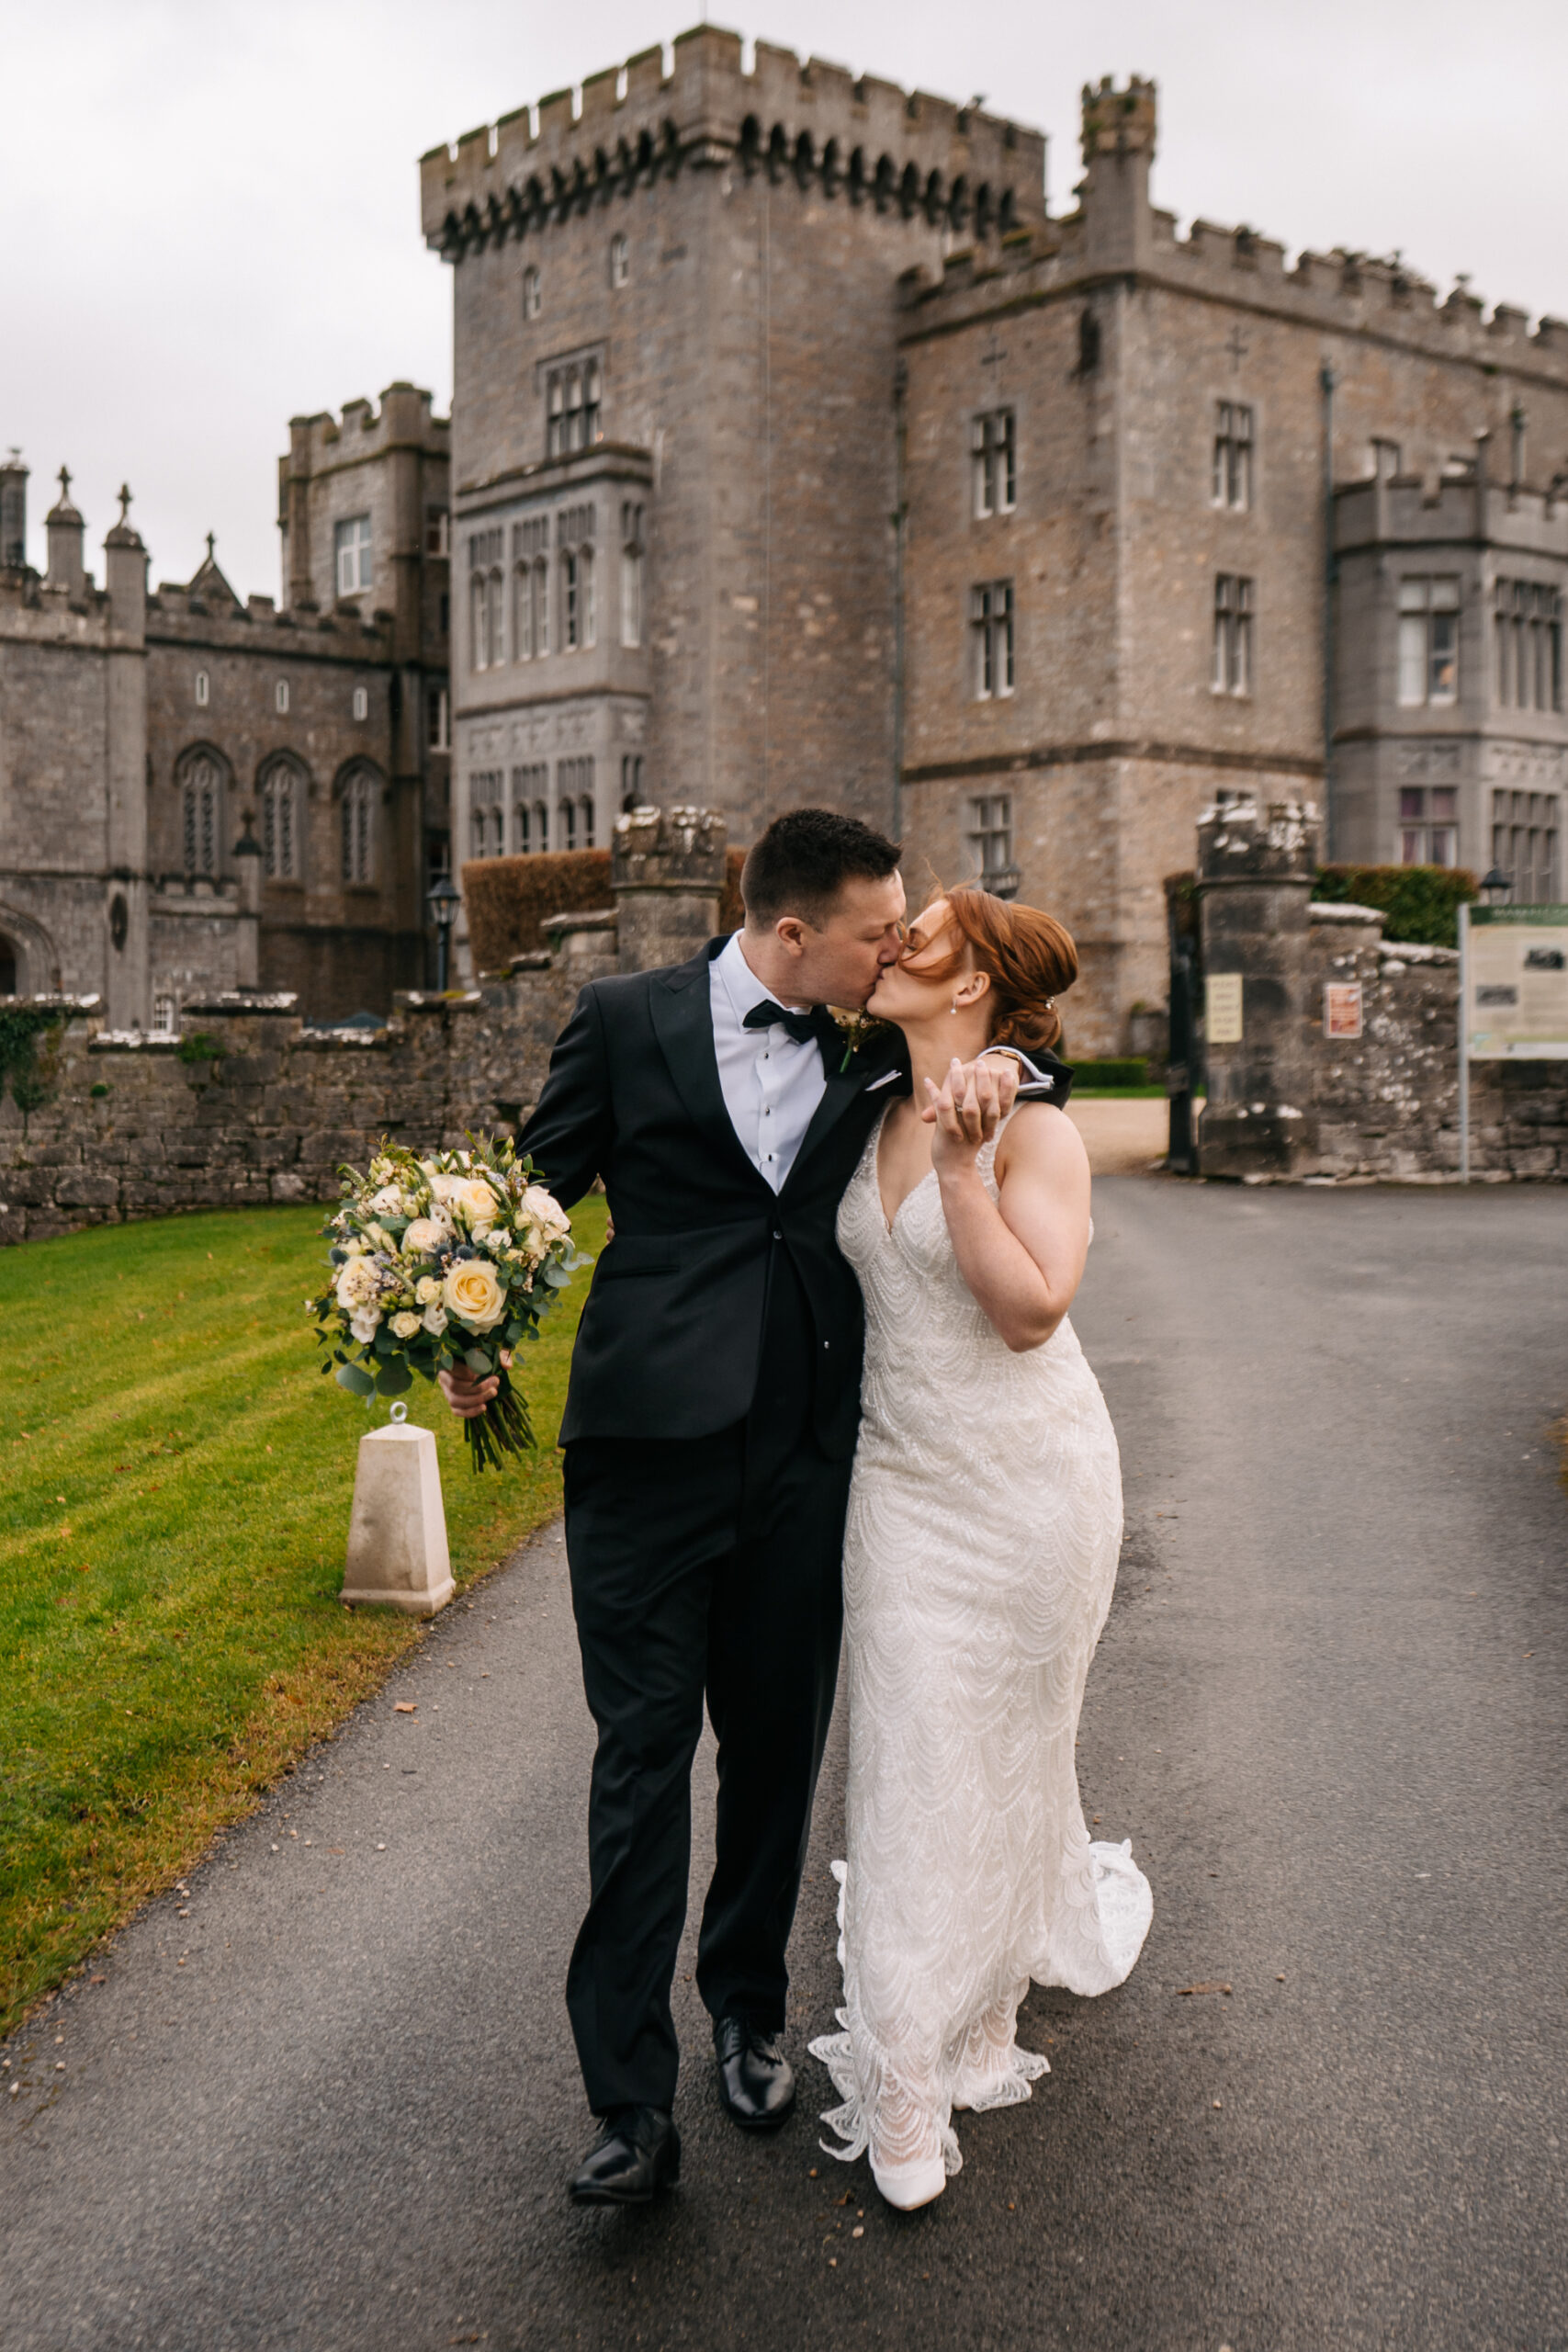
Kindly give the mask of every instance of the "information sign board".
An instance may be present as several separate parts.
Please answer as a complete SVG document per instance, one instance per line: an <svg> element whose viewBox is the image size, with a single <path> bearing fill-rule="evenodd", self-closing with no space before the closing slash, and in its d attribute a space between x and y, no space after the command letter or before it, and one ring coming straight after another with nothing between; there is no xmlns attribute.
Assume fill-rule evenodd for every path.
<svg viewBox="0 0 1568 2352"><path fill-rule="evenodd" d="M1208 1045L1237 1045L1243 1041L1243 975L1237 973L1210 973L1205 976L1205 1033Z"/></svg>
<svg viewBox="0 0 1568 2352"><path fill-rule="evenodd" d="M1461 906L1459 912L1460 975L1459 1096L1461 1181L1468 1182L1470 1131L1469 1072L1472 1060L1568 1058L1568 903L1511 906Z"/></svg>

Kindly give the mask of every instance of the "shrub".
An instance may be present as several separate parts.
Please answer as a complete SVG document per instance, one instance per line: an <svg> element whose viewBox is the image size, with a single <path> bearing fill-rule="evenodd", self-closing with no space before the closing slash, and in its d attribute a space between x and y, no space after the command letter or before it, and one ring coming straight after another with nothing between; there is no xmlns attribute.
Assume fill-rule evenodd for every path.
<svg viewBox="0 0 1568 2352"><path fill-rule="evenodd" d="M1081 1090L1092 1088L1141 1088L1149 1084L1147 1057L1111 1057L1096 1060L1073 1060L1070 1065L1074 1075L1075 1087Z"/></svg>
<svg viewBox="0 0 1568 2352"><path fill-rule="evenodd" d="M1319 900L1366 905L1385 914L1384 936L1391 941L1450 947L1458 946L1458 906L1475 900L1480 892L1475 876L1467 870L1425 865L1333 865L1317 869L1314 895Z"/></svg>
<svg viewBox="0 0 1568 2352"><path fill-rule="evenodd" d="M477 973L504 973L516 956L539 952L549 945L543 925L555 914L610 908L614 904L608 848L490 858L467 863L460 877L468 909L471 950ZM743 920L739 881L746 853L740 847L728 848L718 925L721 933L739 928Z"/></svg>
<svg viewBox="0 0 1568 2352"><path fill-rule="evenodd" d="M469 862L462 869L461 881L468 910L470 945L476 972L504 973L514 956L548 947L543 923L555 914L610 908L610 850L604 848L487 858Z"/></svg>

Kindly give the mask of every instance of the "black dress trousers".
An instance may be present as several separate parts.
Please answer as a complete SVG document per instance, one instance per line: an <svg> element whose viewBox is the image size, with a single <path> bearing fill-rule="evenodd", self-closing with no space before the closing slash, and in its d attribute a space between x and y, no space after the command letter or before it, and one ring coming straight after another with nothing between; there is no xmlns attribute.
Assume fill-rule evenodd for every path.
<svg viewBox="0 0 1568 2352"><path fill-rule="evenodd" d="M591 1903L572 1954L566 1996L590 2104L595 2114L629 2103L672 2106L679 2054L669 1996L685 1915L690 1858L690 1773L705 1696L718 1747L716 1860L703 1914L696 1982L711 2016L743 2013L766 2030L783 2028L787 1982L785 1953L804 1862L813 1796L832 1708L841 1621L841 1550L851 1461L827 1459L810 1434L816 1340L804 1295L783 1247L773 1250L756 1391L746 1419L708 1437L672 1441L581 1437L565 1448L567 1545L587 1700L599 1731L590 1799Z"/></svg>

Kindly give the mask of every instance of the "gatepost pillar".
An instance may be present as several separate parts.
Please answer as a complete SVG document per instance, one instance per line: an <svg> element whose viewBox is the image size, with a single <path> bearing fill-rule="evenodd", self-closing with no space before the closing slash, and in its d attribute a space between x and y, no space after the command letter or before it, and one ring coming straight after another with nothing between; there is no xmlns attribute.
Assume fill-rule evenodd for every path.
<svg viewBox="0 0 1568 2352"><path fill-rule="evenodd" d="M666 811L644 806L617 818L612 846L611 882L615 903L618 966L622 972L643 971L686 960L716 933L726 872L727 824L721 813L680 807Z"/></svg>
<svg viewBox="0 0 1568 2352"><path fill-rule="evenodd" d="M1201 927L1207 1100L1199 1128L1198 1173L1252 1182L1291 1176L1315 1151L1316 1125L1307 1059L1306 959L1309 904L1317 864L1318 813L1313 803L1276 802L1262 809L1251 796L1223 800L1200 819L1197 887Z"/></svg>

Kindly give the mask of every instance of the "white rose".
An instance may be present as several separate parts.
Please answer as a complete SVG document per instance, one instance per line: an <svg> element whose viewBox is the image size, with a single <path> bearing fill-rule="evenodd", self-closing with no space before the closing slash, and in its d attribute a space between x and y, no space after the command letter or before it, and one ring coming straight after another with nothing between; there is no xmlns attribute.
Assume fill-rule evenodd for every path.
<svg viewBox="0 0 1568 2352"><path fill-rule="evenodd" d="M339 1270L334 1285L335 1296L340 1306L351 1314L374 1304L378 1296L379 1286L378 1270L370 1259L361 1254L351 1257Z"/></svg>
<svg viewBox="0 0 1568 2352"><path fill-rule="evenodd" d="M373 1340L378 1327L382 1319L378 1309L372 1306L366 1306L355 1312L351 1318L351 1329L353 1337L363 1344Z"/></svg>
<svg viewBox="0 0 1568 2352"><path fill-rule="evenodd" d="M443 1296L448 1314L477 1330L488 1330L503 1319L506 1312L506 1296L493 1269L487 1261L476 1258L457 1261L447 1273L443 1287Z"/></svg>
<svg viewBox="0 0 1568 2352"><path fill-rule="evenodd" d="M389 1183L382 1186L371 1198L368 1205L375 1213L397 1216L405 1213L403 1196L397 1184Z"/></svg>
<svg viewBox="0 0 1568 2352"><path fill-rule="evenodd" d="M436 1277L427 1275L420 1278L415 1286L415 1297L422 1307L429 1306L441 1298L441 1283Z"/></svg>
<svg viewBox="0 0 1568 2352"><path fill-rule="evenodd" d="M435 1302L425 1305L421 1319L425 1329L434 1336L440 1336L446 1329L447 1317L445 1308Z"/></svg>
<svg viewBox="0 0 1568 2352"><path fill-rule="evenodd" d="M508 1237L503 1231L492 1229L482 1237L483 1246L494 1255L501 1255L505 1249Z"/></svg>
<svg viewBox="0 0 1568 2352"><path fill-rule="evenodd" d="M408 1226L402 1239L402 1250L406 1255L425 1256L435 1253L449 1238L450 1230L446 1225L432 1218L416 1218Z"/></svg>
<svg viewBox="0 0 1568 2352"><path fill-rule="evenodd" d="M404 1310L395 1314L390 1319L390 1329L397 1338L406 1340L415 1335L421 1328L421 1317L412 1311Z"/></svg>
<svg viewBox="0 0 1568 2352"><path fill-rule="evenodd" d="M548 1239L553 1241L566 1238L570 1229L570 1220L553 1196L542 1187L530 1185L525 1192L522 1205L524 1216Z"/></svg>

